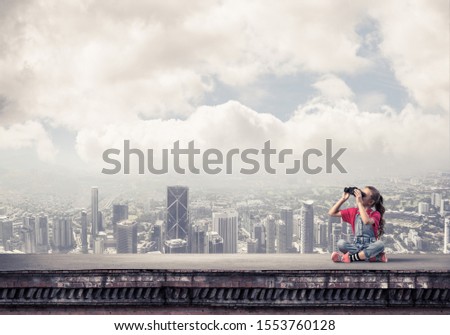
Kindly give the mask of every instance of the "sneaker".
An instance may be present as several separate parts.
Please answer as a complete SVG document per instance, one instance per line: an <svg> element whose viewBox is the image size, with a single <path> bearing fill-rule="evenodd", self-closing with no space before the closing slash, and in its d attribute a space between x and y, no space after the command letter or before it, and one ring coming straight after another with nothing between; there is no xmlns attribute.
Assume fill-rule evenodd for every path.
<svg viewBox="0 0 450 335"><path fill-rule="evenodd" d="M339 252L333 252L331 255L331 260L334 262L342 262L342 260L343 254Z"/></svg>
<svg viewBox="0 0 450 335"><path fill-rule="evenodd" d="M383 252L379 254L379 261L382 262L386 262L384 263L388 262L388 259L385 253Z"/></svg>
<svg viewBox="0 0 450 335"><path fill-rule="evenodd" d="M351 263L350 259L350 255L348 252L342 256L342 262L347 263Z"/></svg>
<svg viewBox="0 0 450 335"><path fill-rule="evenodd" d="M371 257L369 260L369 262L388 262L388 259L385 253L383 252L382 251L379 255Z"/></svg>

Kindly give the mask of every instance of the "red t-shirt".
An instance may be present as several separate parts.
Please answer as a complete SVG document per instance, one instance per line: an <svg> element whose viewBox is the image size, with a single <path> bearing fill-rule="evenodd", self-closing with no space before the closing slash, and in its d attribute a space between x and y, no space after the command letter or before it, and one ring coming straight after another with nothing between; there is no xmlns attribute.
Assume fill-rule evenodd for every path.
<svg viewBox="0 0 450 335"><path fill-rule="evenodd" d="M355 233L355 220L356 216L359 212L359 208L348 208L340 211L342 218L343 221L348 223L351 225L353 234ZM369 218L372 218L374 222L373 227L374 232L376 237L378 237L378 230L381 217L381 215L378 211L374 211L370 208L366 211L369 216Z"/></svg>

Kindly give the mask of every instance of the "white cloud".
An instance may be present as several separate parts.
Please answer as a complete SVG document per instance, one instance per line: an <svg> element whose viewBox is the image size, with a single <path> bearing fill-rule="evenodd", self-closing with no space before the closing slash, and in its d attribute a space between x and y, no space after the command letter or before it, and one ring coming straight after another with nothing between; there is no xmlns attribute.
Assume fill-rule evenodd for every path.
<svg viewBox="0 0 450 335"><path fill-rule="evenodd" d="M416 101L424 108L440 108L449 111L449 75L450 71L449 64L449 16L448 1L444 0L431 1L421 0L414 1L378 1L369 5L369 11L379 22L382 38L380 49L382 53L389 61L398 80L405 86Z"/></svg>
<svg viewBox="0 0 450 335"><path fill-rule="evenodd" d="M333 75L323 75L321 79L312 85L325 97L334 99L341 98L351 98L354 94L350 87L341 79Z"/></svg>
<svg viewBox="0 0 450 335"><path fill-rule="evenodd" d="M21 124L15 124L10 127L0 127L0 149L8 149L35 148L39 158L43 161L49 162L54 160L57 152L48 134L40 123L35 121L28 121Z"/></svg>

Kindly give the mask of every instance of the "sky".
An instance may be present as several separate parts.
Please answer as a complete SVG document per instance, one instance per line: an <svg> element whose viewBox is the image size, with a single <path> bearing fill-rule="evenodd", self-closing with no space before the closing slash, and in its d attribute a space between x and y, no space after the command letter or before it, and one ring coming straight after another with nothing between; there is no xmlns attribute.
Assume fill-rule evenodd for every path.
<svg viewBox="0 0 450 335"><path fill-rule="evenodd" d="M4 172L30 166L36 169L76 169L99 177L105 164L101 153L110 148L123 148L123 140L129 140L133 147L158 151L172 146L177 139L186 146L192 139L201 149L261 148L268 139L277 149L289 148L300 154L310 147L324 150L326 139L332 139L336 148L347 148L341 159L349 176L385 176L448 170L450 165L449 78L450 64L449 2L445 0L429 1L240 1L100 1L0 0L0 170Z"/></svg>

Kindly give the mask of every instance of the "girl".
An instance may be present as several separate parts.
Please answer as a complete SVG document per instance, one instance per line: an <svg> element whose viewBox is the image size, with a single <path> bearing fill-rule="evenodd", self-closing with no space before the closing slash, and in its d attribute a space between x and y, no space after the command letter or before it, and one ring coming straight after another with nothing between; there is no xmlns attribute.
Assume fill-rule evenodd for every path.
<svg viewBox="0 0 450 335"><path fill-rule="evenodd" d="M340 200L329 210L328 215L336 217L341 217L343 221L350 224L355 237L353 243L348 242L342 239L338 241L337 246L342 253L337 252L333 252L331 257L334 262L344 262L348 263L361 260L387 262L387 258L384 252L384 245L380 238L384 231L384 222L383 215L385 211L383 204L383 198L378 190L372 186L366 186L362 193L359 189L355 189L354 193L356 200L357 207L338 210L341 206L351 195L344 192ZM375 206L375 210L371 209Z"/></svg>

